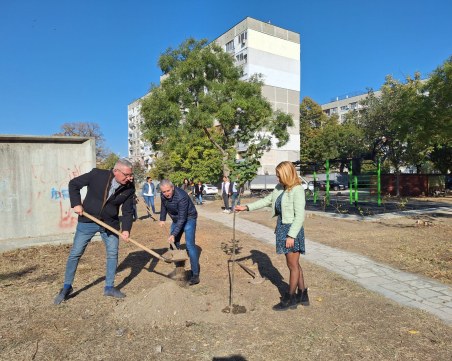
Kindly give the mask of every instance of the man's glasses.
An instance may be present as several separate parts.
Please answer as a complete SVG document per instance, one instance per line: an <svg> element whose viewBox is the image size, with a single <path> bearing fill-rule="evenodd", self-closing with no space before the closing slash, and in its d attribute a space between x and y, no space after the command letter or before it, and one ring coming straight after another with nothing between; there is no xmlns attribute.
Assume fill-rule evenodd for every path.
<svg viewBox="0 0 452 361"><path fill-rule="evenodd" d="M133 173L129 173L129 174L123 172L119 169L114 169L117 171L118 171L123 174L124 177L132 178L134 175Z"/></svg>

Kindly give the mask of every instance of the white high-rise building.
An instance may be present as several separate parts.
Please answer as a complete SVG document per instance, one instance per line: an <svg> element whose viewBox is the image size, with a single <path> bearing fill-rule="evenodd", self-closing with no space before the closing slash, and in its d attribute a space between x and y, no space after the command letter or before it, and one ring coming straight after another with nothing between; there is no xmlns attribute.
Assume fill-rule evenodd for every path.
<svg viewBox="0 0 452 361"><path fill-rule="evenodd" d="M249 79L253 74L262 74L264 83L262 93L271 104L274 110L280 110L291 115L294 121L294 127L289 128L290 140L285 146L277 149L275 140L272 147L261 159L261 167L257 174L274 174L276 165L284 160L294 161L298 160L300 151L299 120L300 90L300 35L296 33L271 24L248 17L214 40L227 52L234 56L237 66L243 66L244 73L243 80ZM133 161L140 159L143 164L151 164L153 155L148 145L135 137L141 137L140 127L141 117L139 113L140 99L129 105L129 158Z"/></svg>
<svg viewBox="0 0 452 361"><path fill-rule="evenodd" d="M291 115L294 121L294 127L289 128L290 140L286 145L277 149L275 141L271 149L261 159L261 167L257 174L274 174L276 165L284 160L294 161L299 159L300 149L299 120L300 92L300 35L296 33L271 24L248 17L214 40L223 47L225 51L233 55L237 65L243 66L244 74L242 80L248 79L254 74L262 74L264 83L262 93L271 104L274 110L280 110Z"/></svg>
<svg viewBox="0 0 452 361"><path fill-rule="evenodd" d="M149 142L144 141L141 130L141 125L143 122L143 118L141 115L141 103L142 97L128 105L128 157L132 163L139 162L147 169L151 168L155 155Z"/></svg>

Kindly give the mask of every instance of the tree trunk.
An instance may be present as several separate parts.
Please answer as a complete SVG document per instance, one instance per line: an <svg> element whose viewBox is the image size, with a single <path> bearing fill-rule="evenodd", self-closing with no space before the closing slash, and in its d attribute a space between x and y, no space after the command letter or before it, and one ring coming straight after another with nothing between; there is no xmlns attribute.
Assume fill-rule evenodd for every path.
<svg viewBox="0 0 452 361"><path fill-rule="evenodd" d="M400 197L400 191L399 187L400 181L399 175L400 175L399 169L397 169L396 172L396 196L399 197Z"/></svg>

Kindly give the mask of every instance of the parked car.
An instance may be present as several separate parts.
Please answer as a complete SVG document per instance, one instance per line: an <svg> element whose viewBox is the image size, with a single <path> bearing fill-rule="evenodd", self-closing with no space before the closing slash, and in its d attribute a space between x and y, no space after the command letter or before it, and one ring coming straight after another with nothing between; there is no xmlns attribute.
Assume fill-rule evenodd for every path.
<svg viewBox="0 0 452 361"><path fill-rule="evenodd" d="M330 180L329 182L330 190L337 191L342 190L344 190L349 187L345 186L347 185L342 184L335 180ZM320 181L319 184L319 188L322 190L326 190L326 181Z"/></svg>
<svg viewBox="0 0 452 361"><path fill-rule="evenodd" d="M211 184L204 184L204 188L203 193L205 195L218 194L218 188L215 186Z"/></svg>
<svg viewBox="0 0 452 361"><path fill-rule="evenodd" d="M309 181L307 185L307 189L312 192L314 191L314 181ZM319 186L318 184L318 180L317 183L317 187Z"/></svg>
<svg viewBox="0 0 452 361"><path fill-rule="evenodd" d="M348 189L348 185L346 185L342 184L335 180L330 180L329 182L330 186L330 190L336 191ZM319 180L317 181L316 182L316 187L320 190L326 191L326 181L324 180ZM314 190L314 181L310 181L309 183L308 181L308 188L312 193Z"/></svg>
<svg viewBox="0 0 452 361"><path fill-rule="evenodd" d="M301 179L302 183L303 184L301 184L304 190L307 190L308 188L308 182L304 177L300 176L298 177Z"/></svg>

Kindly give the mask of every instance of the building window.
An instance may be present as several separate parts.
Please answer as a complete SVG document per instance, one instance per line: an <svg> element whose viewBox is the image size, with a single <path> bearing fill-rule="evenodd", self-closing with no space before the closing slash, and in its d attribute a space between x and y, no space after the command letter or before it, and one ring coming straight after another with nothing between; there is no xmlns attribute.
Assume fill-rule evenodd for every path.
<svg viewBox="0 0 452 361"><path fill-rule="evenodd" d="M247 32L245 31L243 32L237 36L238 44L240 44L242 48L245 46L247 38Z"/></svg>
<svg viewBox="0 0 452 361"><path fill-rule="evenodd" d="M342 106L340 107L341 111L345 111L349 109L349 107L347 106Z"/></svg>
<svg viewBox="0 0 452 361"><path fill-rule="evenodd" d="M246 63L247 61L247 54L243 52L242 52L236 55L236 61L238 62L242 62Z"/></svg>
<svg viewBox="0 0 452 361"><path fill-rule="evenodd" d="M354 110L355 109L357 108L357 102L352 102L354 103L350 103L350 108Z"/></svg>
<svg viewBox="0 0 452 361"><path fill-rule="evenodd" d="M234 49L234 41L232 40L227 43L226 44L226 50L227 52L235 50Z"/></svg>

